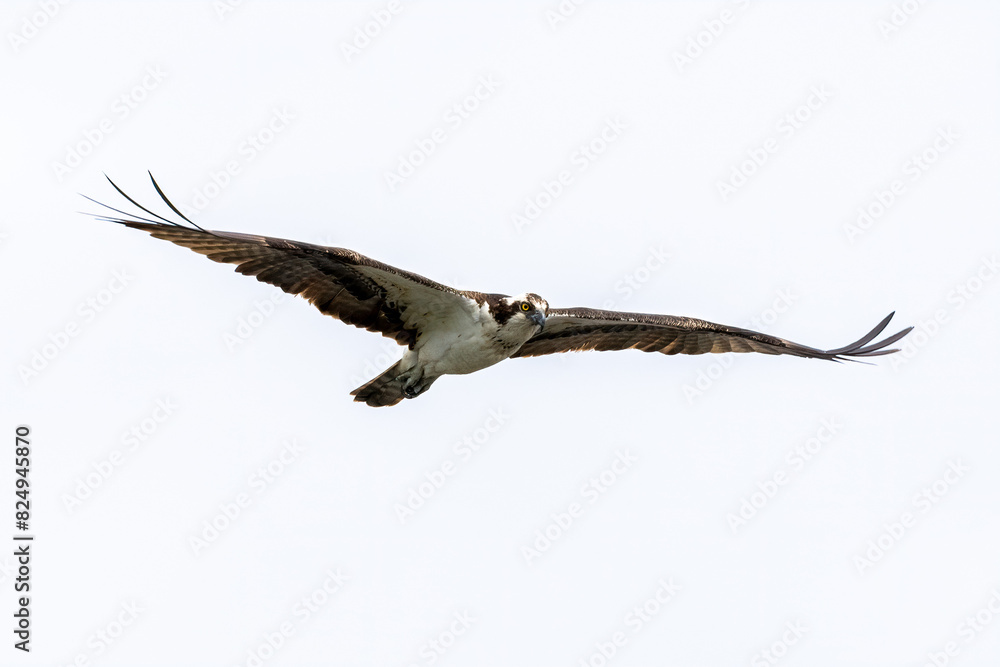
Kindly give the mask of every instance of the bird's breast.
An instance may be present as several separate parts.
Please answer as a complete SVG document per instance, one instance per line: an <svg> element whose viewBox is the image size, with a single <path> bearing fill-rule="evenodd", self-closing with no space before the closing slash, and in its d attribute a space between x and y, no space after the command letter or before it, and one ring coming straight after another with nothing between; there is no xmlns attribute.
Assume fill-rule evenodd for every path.
<svg viewBox="0 0 1000 667"><path fill-rule="evenodd" d="M477 371L497 363L507 358L523 344L526 339L523 332L512 331L498 326L493 322L487 320L477 322L470 326L445 326L432 331L426 331L415 351L418 357L418 363L424 367L425 371L435 375L450 374L465 374Z"/></svg>

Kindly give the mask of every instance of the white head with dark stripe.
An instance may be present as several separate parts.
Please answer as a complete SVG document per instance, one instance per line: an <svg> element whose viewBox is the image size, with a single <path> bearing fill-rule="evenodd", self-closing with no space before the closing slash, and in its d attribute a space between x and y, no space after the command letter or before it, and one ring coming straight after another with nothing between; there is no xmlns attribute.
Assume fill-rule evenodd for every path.
<svg viewBox="0 0 1000 667"><path fill-rule="evenodd" d="M488 302L491 315L503 329L514 331L523 331L526 337L532 335L543 327L549 308L548 302L537 294L531 293L525 293L515 296L489 295Z"/></svg>

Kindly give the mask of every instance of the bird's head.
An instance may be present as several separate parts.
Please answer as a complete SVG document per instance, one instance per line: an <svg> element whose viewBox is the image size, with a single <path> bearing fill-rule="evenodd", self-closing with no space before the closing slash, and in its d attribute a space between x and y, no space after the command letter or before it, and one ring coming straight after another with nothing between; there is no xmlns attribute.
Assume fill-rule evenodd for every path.
<svg viewBox="0 0 1000 667"><path fill-rule="evenodd" d="M508 321L515 324L528 324L533 328L543 328L549 307L547 301L535 293L525 293L520 295L511 297L505 297L502 302L510 314Z"/></svg>

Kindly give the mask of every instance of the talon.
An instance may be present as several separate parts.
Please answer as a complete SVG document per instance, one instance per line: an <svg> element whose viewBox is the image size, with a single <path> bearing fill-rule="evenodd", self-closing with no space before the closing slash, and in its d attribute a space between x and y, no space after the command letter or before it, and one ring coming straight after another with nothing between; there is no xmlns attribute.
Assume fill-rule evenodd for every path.
<svg viewBox="0 0 1000 667"><path fill-rule="evenodd" d="M417 396L421 392L414 387L408 385L403 387L403 393L406 398L413 398Z"/></svg>

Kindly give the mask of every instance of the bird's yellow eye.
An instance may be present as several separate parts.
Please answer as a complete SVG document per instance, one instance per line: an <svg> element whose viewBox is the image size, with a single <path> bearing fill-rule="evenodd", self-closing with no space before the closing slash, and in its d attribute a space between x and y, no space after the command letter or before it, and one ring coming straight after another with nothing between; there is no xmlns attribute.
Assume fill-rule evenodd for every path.
<svg viewBox="0 0 1000 667"><path fill-rule="evenodd" d="M530 310L531 308L530 304L526 302L522 302L521 305L521 310L526 312Z"/></svg>

